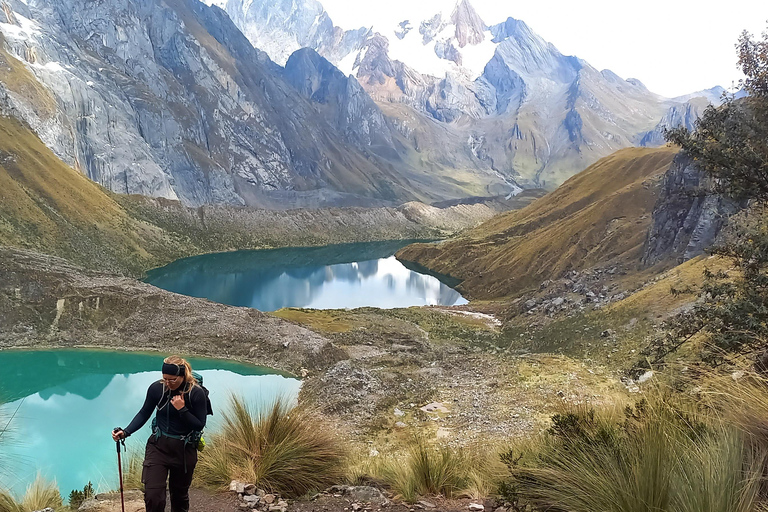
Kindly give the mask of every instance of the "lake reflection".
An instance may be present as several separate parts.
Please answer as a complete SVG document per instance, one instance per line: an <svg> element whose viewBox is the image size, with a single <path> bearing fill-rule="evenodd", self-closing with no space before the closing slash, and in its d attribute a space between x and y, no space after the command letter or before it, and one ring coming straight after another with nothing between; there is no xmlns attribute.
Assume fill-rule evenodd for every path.
<svg viewBox="0 0 768 512"><path fill-rule="evenodd" d="M116 450L109 433L115 426L126 426L142 405L149 385L160 377L159 366L164 355L98 351L61 350L57 351L0 351L0 395L10 402L0 405L0 418L12 419L9 430L0 439L0 488L9 488L19 496L39 471L47 479L56 479L65 498L71 489L81 489L89 480L100 491L117 488ZM274 373L267 369L225 361L206 359L191 359L193 366L203 377L214 408L214 415L208 418L208 432L216 431L230 394L235 393L256 408L267 406L280 396L295 402L301 381ZM133 451L141 451L150 433L149 423L127 440L127 447Z"/></svg>
<svg viewBox="0 0 768 512"><path fill-rule="evenodd" d="M392 255L408 241L364 244L350 244L317 248L299 248L214 254L181 260L149 273L147 282L164 289L186 295L208 298L213 301L238 306L250 307L265 311L272 311L285 307L302 307L322 309L349 308L368 306L384 308L405 307L417 305L450 305L467 303L459 293L434 277L409 270Z"/></svg>

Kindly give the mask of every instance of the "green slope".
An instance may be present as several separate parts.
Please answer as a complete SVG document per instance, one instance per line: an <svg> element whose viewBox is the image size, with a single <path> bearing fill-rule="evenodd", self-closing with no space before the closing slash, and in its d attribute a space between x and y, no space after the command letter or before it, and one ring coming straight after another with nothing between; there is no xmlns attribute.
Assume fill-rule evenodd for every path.
<svg viewBox="0 0 768 512"><path fill-rule="evenodd" d="M639 261L642 248L651 220L651 214L657 197L659 179L669 167L677 149L671 148L628 148L602 159L566 182L559 188L522 209L497 216L455 240L439 244L416 244L405 248L396 255L401 259L416 262L437 272L461 279L460 290L475 299L488 299L509 296L558 276L568 270L576 270L613 262L634 264Z"/></svg>

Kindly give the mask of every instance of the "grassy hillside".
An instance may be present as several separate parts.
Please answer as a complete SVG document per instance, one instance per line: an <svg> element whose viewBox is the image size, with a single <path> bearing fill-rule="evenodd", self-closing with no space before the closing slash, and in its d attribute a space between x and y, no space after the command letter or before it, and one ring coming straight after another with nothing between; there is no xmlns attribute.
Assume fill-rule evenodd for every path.
<svg viewBox="0 0 768 512"><path fill-rule="evenodd" d="M619 263L633 265L639 261L658 191L659 179L669 167L677 150L673 148L628 148L602 159L568 181L555 191L520 210L499 215L453 241L437 244L418 244L406 247L397 254L400 259L416 262L438 272L462 279L459 290L473 298L486 299L505 297L537 285L544 280L557 277L566 271Z"/></svg>
<svg viewBox="0 0 768 512"><path fill-rule="evenodd" d="M15 119L0 117L0 244L31 249L45 253L58 255L93 268L136 271L190 250L183 240L152 225L133 218L119 205L107 191L61 161L48 149L30 129Z"/></svg>

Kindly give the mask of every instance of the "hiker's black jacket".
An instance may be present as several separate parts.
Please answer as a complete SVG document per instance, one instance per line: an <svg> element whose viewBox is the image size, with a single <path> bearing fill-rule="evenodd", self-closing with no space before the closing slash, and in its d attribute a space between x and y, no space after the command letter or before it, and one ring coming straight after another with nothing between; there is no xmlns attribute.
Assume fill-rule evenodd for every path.
<svg viewBox="0 0 768 512"><path fill-rule="evenodd" d="M177 410L170 402L172 397L181 394L184 390L186 383L175 390L168 390L161 381L156 381L149 386L144 404L138 413L131 422L124 430L125 435L128 436L140 429L151 417L153 410L157 409L157 425L160 430L170 435L186 435L193 431L200 431L205 427L207 411L206 395L202 388L195 386L188 392L184 393L185 405L181 410Z"/></svg>

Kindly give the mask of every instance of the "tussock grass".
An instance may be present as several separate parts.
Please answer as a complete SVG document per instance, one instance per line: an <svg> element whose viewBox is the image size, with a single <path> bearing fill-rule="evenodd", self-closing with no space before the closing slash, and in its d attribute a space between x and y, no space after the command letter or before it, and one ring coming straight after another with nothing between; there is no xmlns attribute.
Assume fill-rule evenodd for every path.
<svg viewBox="0 0 768 512"><path fill-rule="evenodd" d="M416 501L419 496L440 496L450 498L465 496L478 499L483 498L495 493L503 475L503 468L493 450L485 449L473 450L431 445L427 440L421 437L415 437L403 451L375 457L360 457L348 466L347 480L354 484L358 484L374 481L388 487L401 499L411 502Z"/></svg>
<svg viewBox="0 0 768 512"><path fill-rule="evenodd" d="M144 487L142 480L143 462L143 452L140 450L132 450L123 456L123 481L124 489L143 489Z"/></svg>
<svg viewBox="0 0 768 512"><path fill-rule="evenodd" d="M768 386L752 381L748 384L727 384L728 393L707 391L705 400L698 394L694 397L657 389L649 391L644 399L626 408L622 418L618 418L613 410L602 411L576 406L554 416L552 426L546 434L508 452L506 460L513 476L506 489L510 501L524 502L544 510L552 509L573 512L745 512L761 510L766 506L765 481L768 458L768 438L761 434L768 402Z"/></svg>
<svg viewBox="0 0 768 512"><path fill-rule="evenodd" d="M33 483L28 486L25 494L21 502L21 509L26 512L38 511L47 508L51 508L55 509L61 507L63 502L56 481L47 481L39 473Z"/></svg>
<svg viewBox="0 0 768 512"><path fill-rule="evenodd" d="M47 508L58 509L62 507L63 503L58 487L55 481L47 481L39 473L34 482L27 487L24 497L20 501L16 501L10 493L0 491L0 512L33 512Z"/></svg>
<svg viewBox="0 0 768 512"><path fill-rule="evenodd" d="M312 491L322 489L340 481L343 476L344 451L342 445L329 426L314 412L302 406L291 408L283 401L278 400L271 407L257 411L240 399L231 396L227 409L223 414L223 424L221 430L211 435L205 450L201 453L195 473L199 483L209 487L224 488L234 479L255 483L260 487L289 496L300 496Z"/></svg>

